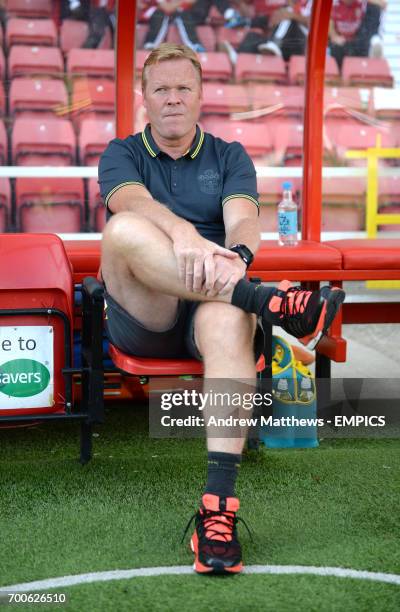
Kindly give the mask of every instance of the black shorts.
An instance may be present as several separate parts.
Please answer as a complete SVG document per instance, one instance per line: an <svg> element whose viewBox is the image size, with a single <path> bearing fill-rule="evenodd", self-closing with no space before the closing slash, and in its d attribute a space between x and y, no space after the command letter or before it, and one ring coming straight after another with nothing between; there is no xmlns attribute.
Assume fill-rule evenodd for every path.
<svg viewBox="0 0 400 612"><path fill-rule="evenodd" d="M194 319L196 310L201 302L192 302L184 300L179 302L177 314L174 324L168 330L159 332L150 330L145 327L116 302L105 289L104 293L106 306L105 329L110 342L127 354L141 357L164 358L190 358L201 359L201 355L197 348L194 337ZM264 345L264 335L262 329L258 324L254 343L256 359L262 354Z"/></svg>

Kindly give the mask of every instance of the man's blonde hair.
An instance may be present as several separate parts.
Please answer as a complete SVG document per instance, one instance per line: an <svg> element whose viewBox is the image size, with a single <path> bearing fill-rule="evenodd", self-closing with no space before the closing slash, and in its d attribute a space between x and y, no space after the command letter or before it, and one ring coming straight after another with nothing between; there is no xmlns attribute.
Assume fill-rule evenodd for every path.
<svg viewBox="0 0 400 612"><path fill-rule="evenodd" d="M152 51L146 59L142 73L142 91L145 91L147 80L147 68L160 62L179 59L188 59L194 67L199 77L200 87L202 83L202 69L201 64L195 52L187 46L173 43L163 43Z"/></svg>

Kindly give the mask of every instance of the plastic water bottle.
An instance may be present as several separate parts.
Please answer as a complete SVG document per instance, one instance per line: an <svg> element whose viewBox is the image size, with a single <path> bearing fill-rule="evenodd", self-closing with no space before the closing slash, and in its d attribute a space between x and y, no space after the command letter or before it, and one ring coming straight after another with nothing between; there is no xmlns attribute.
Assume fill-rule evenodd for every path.
<svg viewBox="0 0 400 612"><path fill-rule="evenodd" d="M293 200L292 195L292 184L286 181L283 185L283 198L278 205L278 220L279 244L282 246L294 246L298 244L297 235L298 220L297 205Z"/></svg>

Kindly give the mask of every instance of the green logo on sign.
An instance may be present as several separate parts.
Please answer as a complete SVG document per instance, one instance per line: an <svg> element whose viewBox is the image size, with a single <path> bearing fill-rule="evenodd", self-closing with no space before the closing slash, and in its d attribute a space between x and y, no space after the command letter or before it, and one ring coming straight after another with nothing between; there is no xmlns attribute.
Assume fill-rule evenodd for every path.
<svg viewBox="0 0 400 612"><path fill-rule="evenodd" d="M50 375L49 370L41 363L37 361L28 359L17 359L6 362L0 366L0 392L6 395L16 397L26 397L36 395L43 391L49 385Z"/></svg>

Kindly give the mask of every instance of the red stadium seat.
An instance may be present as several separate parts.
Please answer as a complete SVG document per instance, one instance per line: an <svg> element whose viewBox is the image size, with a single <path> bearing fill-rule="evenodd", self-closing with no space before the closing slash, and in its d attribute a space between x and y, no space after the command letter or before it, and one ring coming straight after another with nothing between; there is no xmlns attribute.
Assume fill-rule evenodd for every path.
<svg viewBox="0 0 400 612"><path fill-rule="evenodd" d="M301 87L274 85L265 84L261 85L254 84L249 90L250 97L253 110L261 110L265 111L259 115L267 117L270 115L283 114L289 116L302 116L304 109L304 91Z"/></svg>
<svg viewBox="0 0 400 612"><path fill-rule="evenodd" d="M143 47L145 38L148 30L148 26L147 24L137 23L136 26L135 36L136 44L136 50L144 48Z"/></svg>
<svg viewBox="0 0 400 612"><path fill-rule="evenodd" d="M100 156L109 142L115 135L115 125L113 121L94 119L84 119L82 122L79 137L79 152L81 164L93 166L98 164Z"/></svg>
<svg viewBox="0 0 400 612"><path fill-rule="evenodd" d="M206 117L202 122L204 130L229 142L238 141L244 146L248 154L253 157L262 156L272 152L273 145L268 128L265 123L261 123L241 121L232 121L228 119L221 119L213 117Z"/></svg>
<svg viewBox="0 0 400 612"><path fill-rule="evenodd" d="M4 85L2 81L0 81L0 115L4 115L6 110L6 98L4 89Z"/></svg>
<svg viewBox="0 0 400 612"><path fill-rule="evenodd" d="M208 52L214 52L216 48L216 37L214 31L212 27L208 25L201 25L196 27L196 31L199 39L201 43ZM179 33L177 26L173 25L169 27L167 35L167 42L182 44L182 40Z"/></svg>
<svg viewBox="0 0 400 612"><path fill-rule="evenodd" d="M66 53L72 49L81 48L88 35L89 27L86 22L72 19L64 19L60 27L60 46L63 52ZM100 49L112 49L112 38L109 29L108 27L98 47Z"/></svg>
<svg viewBox="0 0 400 612"><path fill-rule="evenodd" d="M235 112L247 111L251 109L250 100L250 92L243 85L209 82L203 83L203 97L201 111L206 114L227 114Z"/></svg>
<svg viewBox="0 0 400 612"><path fill-rule="evenodd" d="M305 56L297 55L292 55L289 61L288 70L290 83L297 85L303 85L305 80L306 66L306 60ZM340 82L340 76L337 64L333 57L327 55L325 70L325 82L327 83L336 84Z"/></svg>
<svg viewBox="0 0 400 612"><path fill-rule="evenodd" d="M16 44L46 46L57 46L57 31L54 21L50 19L30 19L12 18L7 21L6 38L6 43L7 47Z"/></svg>
<svg viewBox="0 0 400 612"><path fill-rule="evenodd" d="M76 141L74 132L70 121L65 119L51 118L37 119L39 118L17 118L14 123L12 134L12 156L14 164L23 165L69 165L75 162Z"/></svg>
<svg viewBox="0 0 400 612"><path fill-rule="evenodd" d="M72 49L68 52L67 61L67 71L69 75L73 77L80 76L101 77L114 78L114 50L94 49Z"/></svg>
<svg viewBox="0 0 400 612"><path fill-rule="evenodd" d="M383 147L395 147L395 137L390 129L353 121L337 119L332 118L325 121L325 144L328 150L334 150L339 158L344 158L346 150L357 149L364 150L369 147L376 147L377 134L381 134L382 144ZM362 166L366 162L362 159ZM352 164L358 160L352 160Z"/></svg>
<svg viewBox="0 0 400 612"><path fill-rule="evenodd" d="M18 45L11 46L11 48L8 60L8 76L11 79L17 76L32 75L40 76L38 75L62 77L64 70L62 55L60 49L55 47L45 47Z"/></svg>
<svg viewBox="0 0 400 612"><path fill-rule="evenodd" d="M68 110L68 96L66 87L63 81L58 79L22 78L18 78L11 81L9 96L9 105L11 114L19 114L39 111L59 115L65 114Z"/></svg>
<svg viewBox="0 0 400 612"><path fill-rule="evenodd" d="M303 124L301 121L288 118L280 118L276 117L267 122L272 136L276 157L276 162L288 166L300 166L303 153Z"/></svg>
<svg viewBox="0 0 400 612"><path fill-rule="evenodd" d="M238 55L236 67L236 82L247 81L274 82L283 83L287 81L285 63L283 59L279 57L274 57L258 54L256 55L252 54L242 53Z"/></svg>
<svg viewBox="0 0 400 612"><path fill-rule="evenodd" d="M361 112L365 112L366 108L366 101L363 97L362 90L354 87L324 87L324 112L326 117L351 117L351 111Z"/></svg>
<svg viewBox="0 0 400 612"><path fill-rule="evenodd" d="M43 17L52 17L52 0L7 0L6 4L7 14L10 16L26 17L30 18Z"/></svg>
<svg viewBox="0 0 400 612"><path fill-rule="evenodd" d="M224 23L224 18L223 16L217 9L214 5L212 5L209 12L207 19L207 23L208 23L213 26L217 26L225 24Z"/></svg>
<svg viewBox="0 0 400 612"><path fill-rule="evenodd" d="M342 74L343 80L346 85L359 86L371 86L371 85L392 87L393 83L393 79L388 62L385 58L346 57L343 59Z"/></svg>
<svg viewBox="0 0 400 612"><path fill-rule="evenodd" d="M201 63L204 80L230 81L232 77L232 68L228 56L224 53L211 52L207 53L203 53L197 54Z"/></svg>
<svg viewBox="0 0 400 612"><path fill-rule="evenodd" d="M0 179L0 231L1 233L5 232L7 228L10 221L11 213L11 193L10 182L8 178L2 177Z"/></svg>
<svg viewBox="0 0 400 612"><path fill-rule="evenodd" d="M76 233L82 230L84 205L84 183L82 178L16 178L16 195L17 225L18 231L27 232L69 232Z"/></svg>
<svg viewBox="0 0 400 612"><path fill-rule="evenodd" d="M222 42L227 41L235 48L237 48L246 36L248 32L248 28L233 28L233 29L222 27L218 27L216 35L217 41L217 45L219 48Z"/></svg>
<svg viewBox="0 0 400 612"><path fill-rule="evenodd" d="M1 119L0 124L0 165L6 165L8 161L8 144L7 135L4 123Z"/></svg>
<svg viewBox="0 0 400 612"><path fill-rule="evenodd" d="M106 219L106 209L103 201L100 195L100 191L98 182L96 178L91 178L88 182L89 213L90 225L93 230L98 232L102 231L105 225Z"/></svg>
<svg viewBox="0 0 400 612"><path fill-rule="evenodd" d="M72 98L71 111L75 114L88 112L103 113L113 113L115 106L115 83L109 79L91 79L75 79L73 83L72 92Z"/></svg>

